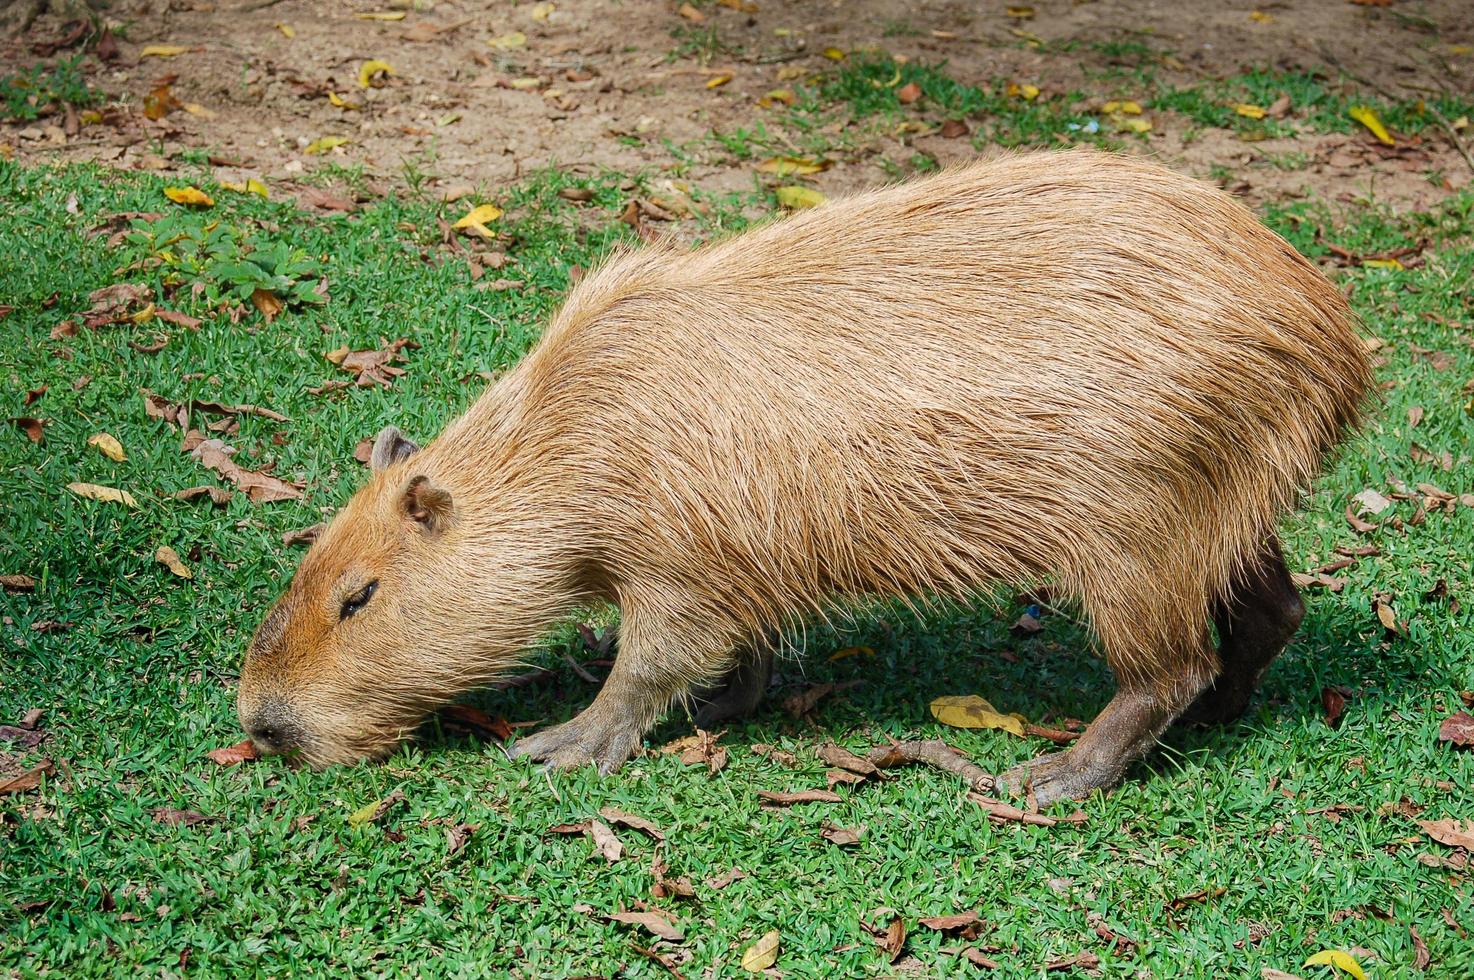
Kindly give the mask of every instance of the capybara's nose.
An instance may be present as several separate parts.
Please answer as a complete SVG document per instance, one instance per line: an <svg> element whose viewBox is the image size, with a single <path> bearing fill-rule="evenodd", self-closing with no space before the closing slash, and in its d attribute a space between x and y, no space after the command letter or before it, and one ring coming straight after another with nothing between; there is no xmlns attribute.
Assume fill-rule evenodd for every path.
<svg viewBox="0 0 1474 980"><path fill-rule="evenodd" d="M260 751L269 754L282 754L300 747L300 728L291 719L283 704L275 701L267 701L253 715L244 721L245 730Z"/></svg>

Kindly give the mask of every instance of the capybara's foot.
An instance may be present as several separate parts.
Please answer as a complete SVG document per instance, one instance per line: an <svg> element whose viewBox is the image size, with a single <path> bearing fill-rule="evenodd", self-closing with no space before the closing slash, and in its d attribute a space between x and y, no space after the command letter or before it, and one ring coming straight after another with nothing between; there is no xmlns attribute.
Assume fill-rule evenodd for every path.
<svg viewBox="0 0 1474 980"><path fill-rule="evenodd" d="M594 763L601 775L612 773L634 754L642 739L642 728L629 720L611 721L595 711L592 706L570 721L517 740L509 751L512 757L526 757L555 769L574 769Z"/></svg>
<svg viewBox="0 0 1474 980"><path fill-rule="evenodd" d="M1035 801L1042 807L1061 800L1079 800L1096 790L1108 790L1119 781L1120 771L1114 767L1095 765L1078 757L1071 750L1043 754L1007 771L997 778L998 787L1012 795L1022 797L1032 792Z"/></svg>
<svg viewBox="0 0 1474 980"><path fill-rule="evenodd" d="M735 665L718 686L696 693L693 698L697 705L694 718L696 726L701 729L710 730L724 723L745 718L753 714L761 702L771 677L773 664L773 653L765 649Z"/></svg>

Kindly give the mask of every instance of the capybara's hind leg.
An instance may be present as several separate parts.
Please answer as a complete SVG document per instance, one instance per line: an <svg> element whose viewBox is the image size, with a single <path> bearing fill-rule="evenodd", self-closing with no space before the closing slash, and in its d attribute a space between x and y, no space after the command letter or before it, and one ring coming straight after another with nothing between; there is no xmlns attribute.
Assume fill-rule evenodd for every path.
<svg viewBox="0 0 1474 980"><path fill-rule="evenodd" d="M740 652L737 661L718 684L697 692L692 696L696 706L695 723L700 729L710 729L722 723L747 717L753 713L760 703L771 679L775 654L773 645L766 639L759 639L752 644L751 648Z"/></svg>
<svg viewBox="0 0 1474 980"><path fill-rule="evenodd" d="M603 775L617 770L639 747L646 732L675 699L687 694L682 672L672 664L672 657L679 663L700 662L719 655L719 651L694 650L663 616L623 605L617 658L598 695L586 709L569 721L518 740L511 749L512 757L528 757L558 769L571 769L593 763Z"/></svg>
<svg viewBox="0 0 1474 980"><path fill-rule="evenodd" d="M1067 751L1046 755L1007 772L999 780L1007 790L1021 795L1032 792L1040 806L1064 799L1078 799L1097 789L1107 789L1118 783L1128 766L1152 748L1161 732L1199 695L1214 675L1216 664L1205 623L1190 624L1186 619L1172 620L1178 610L1160 608L1161 618L1154 618L1144 596L1133 617L1130 603L1123 603L1120 616L1109 610L1091 609L1091 619L1118 682L1115 696Z"/></svg>
<svg viewBox="0 0 1474 980"><path fill-rule="evenodd" d="M1221 724L1243 715L1265 669L1283 650L1296 631L1304 615L1304 606L1285 563L1277 539L1270 535L1256 561L1237 579L1230 598L1215 605L1213 616L1220 638L1221 669L1215 680L1183 715L1182 721L1201 724Z"/></svg>

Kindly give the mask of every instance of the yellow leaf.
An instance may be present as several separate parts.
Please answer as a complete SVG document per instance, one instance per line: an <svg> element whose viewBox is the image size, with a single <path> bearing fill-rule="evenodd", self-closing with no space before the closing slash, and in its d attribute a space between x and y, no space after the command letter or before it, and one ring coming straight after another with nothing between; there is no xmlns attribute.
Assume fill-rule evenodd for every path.
<svg viewBox="0 0 1474 980"><path fill-rule="evenodd" d="M97 447L102 454L117 462L126 461L126 454L122 446L115 437L103 431L88 438L87 444Z"/></svg>
<svg viewBox="0 0 1474 980"><path fill-rule="evenodd" d="M1375 611L1379 621L1386 629L1396 631L1396 616L1395 611L1389 603L1378 600L1375 605Z"/></svg>
<svg viewBox="0 0 1474 980"><path fill-rule="evenodd" d="M1304 966L1331 966L1334 971L1343 972L1357 980L1367 980L1366 975L1359 963L1350 953L1340 950L1324 950L1308 958L1305 962Z"/></svg>
<svg viewBox="0 0 1474 980"><path fill-rule="evenodd" d="M794 174L805 175L825 171L831 166L831 162L827 160L787 156L780 156L767 159L757 165L756 169L760 172L785 176Z"/></svg>
<svg viewBox="0 0 1474 980"><path fill-rule="evenodd" d="M846 53L842 50L836 47L827 47L822 52L823 57L833 61L843 61L846 57Z"/></svg>
<svg viewBox="0 0 1474 980"><path fill-rule="evenodd" d="M355 110L359 109L359 104L348 101L333 91L328 91L328 100L333 106L350 110Z"/></svg>
<svg viewBox="0 0 1474 980"><path fill-rule="evenodd" d="M875 657L875 651L871 648L867 646L852 646L833 653L828 658L829 662L834 662L858 655L863 655L871 657Z"/></svg>
<svg viewBox="0 0 1474 980"><path fill-rule="evenodd" d="M1457 131L1461 131L1469 126L1469 118L1466 114L1454 120L1451 124L1451 128ZM84 123L86 120L86 113L83 113Z"/></svg>
<svg viewBox="0 0 1474 980"><path fill-rule="evenodd" d="M1257 10L1255 10L1249 13L1249 18L1259 23L1268 23L1274 20L1273 15Z"/></svg>
<svg viewBox="0 0 1474 980"><path fill-rule="evenodd" d="M352 827L359 827L373 820L378 810L380 804L380 800L374 800L347 816L347 823Z"/></svg>
<svg viewBox="0 0 1474 980"><path fill-rule="evenodd" d="M539 87L542 83L541 79L534 77L520 77L512 80L509 84L512 89L524 91L535 89Z"/></svg>
<svg viewBox="0 0 1474 980"><path fill-rule="evenodd" d="M1350 116L1370 131L1377 140L1385 145L1394 146L1395 141L1383 124L1375 110L1369 106L1352 106L1348 111Z"/></svg>
<svg viewBox="0 0 1474 980"><path fill-rule="evenodd" d="M214 111L197 103L188 102L190 103L182 103L183 108L189 113L207 119L213 119L217 115Z"/></svg>
<svg viewBox="0 0 1474 980"><path fill-rule="evenodd" d="M1018 85L1018 93L1026 100L1034 100L1039 96L1040 92L1039 88L1031 84Z"/></svg>
<svg viewBox="0 0 1474 980"><path fill-rule="evenodd" d="M775 194L779 203L783 206L790 209L803 209L813 207L824 203L827 199L821 192L807 187L790 185L775 188Z"/></svg>
<svg viewBox="0 0 1474 980"><path fill-rule="evenodd" d="M999 712L986 700L976 695L938 697L930 703L930 711L938 721L951 727L974 729L993 729L1002 730L1021 737L1025 734L1026 719L1020 714L1014 713L1006 715Z"/></svg>
<svg viewBox="0 0 1474 980"><path fill-rule="evenodd" d="M1105 103L1102 107L1102 111L1106 113L1119 113L1131 115L1140 115L1143 111L1139 103L1133 100L1113 100Z"/></svg>
<svg viewBox="0 0 1474 980"><path fill-rule="evenodd" d="M377 87L383 84L385 79L379 76L391 76L395 74L394 68L384 61L375 59L366 61L360 66L358 77L360 87L364 88Z"/></svg>
<svg viewBox="0 0 1474 980"><path fill-rule="evenodd" d="M279 22L275 24L275 28L283 35L289 39L295 38L296 34L295 28L289 24Z"/></svg>
<svg viewBox="0 0 1474 980"><path fill-rule="evenodd" d="M155 304L151 302L128 317L135 324L143 324L148 322L155 316L156 308Z"/></svg>
<svg viewBox="0 0 1474 980"><path fill-rule="evenodd" d="M106 502L112 502L121 503L128 507L137 507L137 503L134 497L127 491L90 483L75 482L67 485L68 489L74 493L85 498Z"/></svg>
<svg viewBox="0 0 1474 980"><path fill-rule="evenodd" d="M545 2L536 4L531 8L530 15L535 21L544 22L548 20L550 16L556 9L555 3Z"/></svg>
<svg viewBox="0 0 1474 980"><path fill-rule="evenodd" d="M339 136L325 136L310 142L304 151L309 154L320 154L351 142L350 138Z"/></svg>
<svg viewBox="0 0 1474 980"><path fill-rule="evenodd" d="M744 971L752 973L762 972L773 966L776 962L781 942L779 930L772 930L763 935L760 939L744 951L741 958L741 966Z"/></svg>
<svg viewBox="0 0 1474 980"><path fill-rule="evenodd" d="M83 125L93 125L101 123L103 118L102 113L96 110L85 110L80 115L80 120Z"/></svg>
<svg viewBox="0 0 1474 980"><path fill-rule="evenodd" d="M705 84L706 89L714 89L728 84L733 78L733 74L724 72L709 78Z"/></svg>
<svg viewBox="0 0 1474 980"><path fill-rule="evenodd" d="M387 11L385 12L362 12L355 15L357 19L369 21L402 21L406 16L406 12L402 11Z"/></svg>
<svg viewBox="0 0 1474 980"><path fill-rule="evenodd" d="M1030 6L1010 6L1006 8L1006 12L1009 17L1017 19L1032 19L1036 12L1034 7Z"/></svg>
<svg viewBox="0 0 1474 980"><path fill-rule="evenodd" d="M191 570L184 564L175 550L168 546L160 546L157 550L155 556L156 561L166 566L172 574L180 578L189 579L193 577Z"/></svg>
<svg viewBox="0 0 1474 980"><path fill-rule="evenodd" d="M1119 131L1129 131L1137 133L1146 133L1152 129L1152 124L1150 120L1143 118L1121 118L1116 121L1116 126Z"/></svg>
<svg viewBox="0 0 1474 980"><path fill-rule="evenodd" d="M1263 119L1267 114L1267 110L1259 106L1251 104L1238 104L1234 106L1235 111L1238 115L1253 119Z"/></svg>
<svg viewBox="0 0 1474 980"><path fill-rule="evenodd" d="M246 191L257 195L263 198L269 198L269 191L266 185L260 180L253 178L249 178L246 182Z"/></svg>
<svg viewBox="0 0 1474 980"><path fill-rule="evenodd" d="M465 229L488 239L494 238L495 234L485 226L503 215L503 210L492 204L483 204L474 208L464 216L453 224L454 229Z"/></svg>
<svg viewBox="0 0 1474 980"><path fill-rule="evenodd" d="M1401 270L1406 267L1399 260L1395 259L1368 259L1363 261L1362 265L1366 267Z"/></svg>
<svg viewBox="0 0 1474 980"><path fill-rule="evenodd" d="M174 45L149 45L144 47L140 53L140 57L155 57L168 58L177 56L191 50L188 46Z"/></svg>
<svg viewBox="0 0 1474 980"><path fill-rule="evenodd" d="M436 119L436 127L444 127L452 124L458 121L462 118L462 113L458 112L450 112Z"/></svg>
<svg viewBox="0 0 1474 980"><path fill-rule="evenodd" d="M771 108L779 104L790 106L796 102L796 97L792 90L785 88L780 88L769 91L757 101L760 106L766 108Z"/></svg>
<svg viewBox="0 0 1474 980"><path fill-rule="evenodd" d="M491 48L499 50L509 50L526 46L527 38L523 32L514 31L490 39L486 42Z"/></svg>
<svg viewBox="0 0 1474 980"><path fill-rule="evenodd" d="M1474 53L1474 45L1457 44L1449 46L1448 50L1450 54L1461 56Z"/></svg>
<svg viewBox="0 0 1474 980"><path fill-rule="evenodd" d="M211 206L215 203L210 196L195 187L190 186L186 187L164 187L164 194L171 200L180 204L198 206Z"/></svg>

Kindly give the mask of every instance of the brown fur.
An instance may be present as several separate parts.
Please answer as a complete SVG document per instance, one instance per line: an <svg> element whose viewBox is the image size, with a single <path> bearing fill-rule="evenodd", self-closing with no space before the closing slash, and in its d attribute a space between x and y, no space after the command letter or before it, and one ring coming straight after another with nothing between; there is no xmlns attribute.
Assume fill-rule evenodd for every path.
<svg viewBox="0 0 1474 980"><path fill-rule="evenodd" d="M382 439L381 467L329 526L253 645L240 685L243 720L274 704L292 720L307 758L326 763L384 751L435 705L506 670L550 623L601 597L622 609L621 654L600 699L560 737L536 735L531 753L560 764L618 765L671 700L720 677L772 628L796 624L849 596L969 597L988 582L1046 580L1081 604L1137 720L1125 725L1104 784L1219 674L1206 626L1272 541L1273 527L1350 424L1370 383L1345 300L1314 267L1228 195L1146 161L1082 150L1015 155L837 201L691 252L656 247L617 256L576 287L536 348L423 451ZM381 580L376 597L339 625L341 597L370 577ZM439 495L434 517L407 496Z"/></svg>

